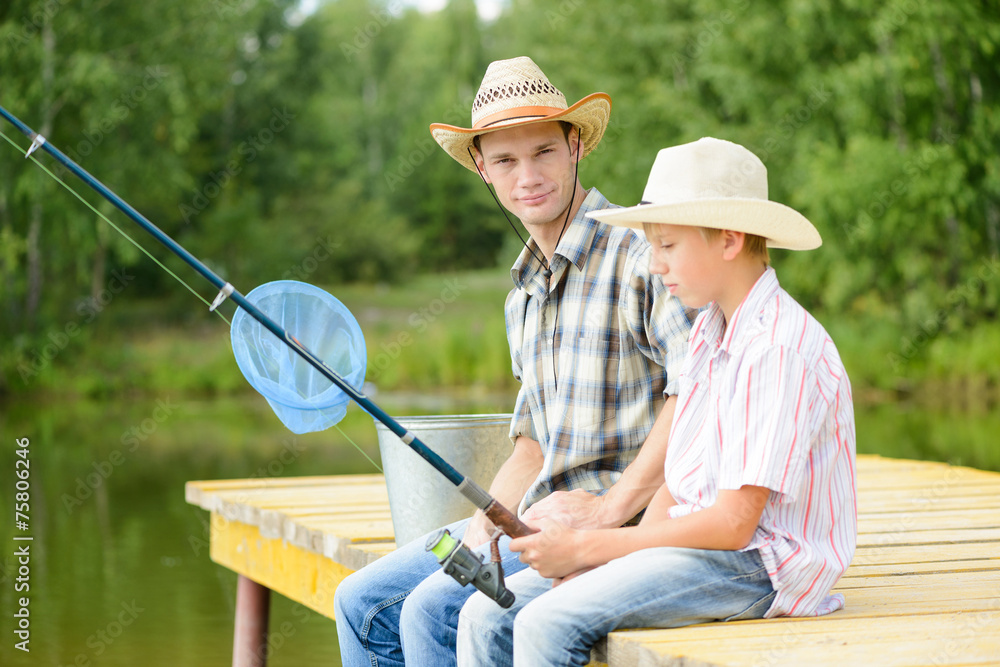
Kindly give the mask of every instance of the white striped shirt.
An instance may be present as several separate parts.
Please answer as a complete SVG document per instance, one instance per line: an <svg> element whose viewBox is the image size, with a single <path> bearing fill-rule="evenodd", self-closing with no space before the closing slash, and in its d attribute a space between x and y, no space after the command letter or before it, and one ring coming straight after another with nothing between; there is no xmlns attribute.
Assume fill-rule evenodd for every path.
<svg viewBox="0 0 1000 667"><path fill-rule="evenodd" d="M828 594L852 560L857 537L855 428L850 383L836 348L824 328L780 287L774 270L769 268L759 279L725 327L723 311L713 302L697 319L691 333L665 465L666 486L678 504L670 509L673 518L712 506L720 489L735 490L746 484L772 490L751 543L743 550L758 549L777 594L765 617L822 615L844 607L844 596Z"/></svg>

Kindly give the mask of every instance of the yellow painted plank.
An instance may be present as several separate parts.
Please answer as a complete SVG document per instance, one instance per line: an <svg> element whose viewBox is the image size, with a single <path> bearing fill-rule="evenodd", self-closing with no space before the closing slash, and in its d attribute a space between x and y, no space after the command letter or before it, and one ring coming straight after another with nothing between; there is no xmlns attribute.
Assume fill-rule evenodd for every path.
<svg viewBox="0 0 1000 667"><path fill-rule="evenodd" d="M220 522L211 521L210 555L213 561L309 607L319 613L334 619L333 599L336 586L353 571L322 555L299 548L284 541L262 537L256 527L231 521Z"/></svg>

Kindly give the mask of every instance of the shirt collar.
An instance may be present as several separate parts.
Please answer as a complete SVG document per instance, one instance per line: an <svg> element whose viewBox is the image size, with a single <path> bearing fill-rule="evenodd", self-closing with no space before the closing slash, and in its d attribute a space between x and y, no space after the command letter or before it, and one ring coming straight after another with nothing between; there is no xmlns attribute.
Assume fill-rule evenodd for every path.
<svg viewBox="0 0 1000 667"><path fill-rule="evenodd" d="M768 267L759 278L735 311L731 322L723 329L725 322L724 314L717 302L712 302L708 307L699 335L701 339L730 354L745 345L748 340L765 329L765 325L760 316L766 304L780 289L776 273L772 267Z"/></svg>
<svg viewBox="0 0 1000 667"><path fill-rule="evenodd" d="M576 214L568 225L554 253L551 263L552 270L557 282L568 263L574 264L579 271L583 268L591 248L600 223L585 216L589 212L613 207L604 196L595 188L591 188L581 204ZM526 248L522 250L511 269L511 278L515 285L522 289L537 279L544 283L541 273L544 268L535 256L541 256L541 252L533 238L529 238Z"/></svg>

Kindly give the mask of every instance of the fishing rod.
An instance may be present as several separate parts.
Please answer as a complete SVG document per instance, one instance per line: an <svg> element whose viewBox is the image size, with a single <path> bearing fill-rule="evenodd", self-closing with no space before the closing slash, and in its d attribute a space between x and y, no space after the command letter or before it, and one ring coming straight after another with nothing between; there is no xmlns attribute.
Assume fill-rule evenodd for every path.
<svg viewBox="0 0 1000 667"><path fill-rule="evenodd" d="M208 309L213 311L229 298L293 350L367 412L377 419L419 455L457 487L458 491L484 513L501 532L515 538L535 532L473 480L463 475L432 450L415 435L390 416L253 304L230 283L219 276L125 201L15 116L0 105L0 114L31 141L25 159L40 148L49 154L195 270L220 291ZM480 590L503 606L509 607L514 597L504 586L495 542L499 535L494 536L493 560L486 565L479 556L452 538L447 531L439 530L429 537L426 548L436 556L446 572L462 584L472 583Z"/></svg>

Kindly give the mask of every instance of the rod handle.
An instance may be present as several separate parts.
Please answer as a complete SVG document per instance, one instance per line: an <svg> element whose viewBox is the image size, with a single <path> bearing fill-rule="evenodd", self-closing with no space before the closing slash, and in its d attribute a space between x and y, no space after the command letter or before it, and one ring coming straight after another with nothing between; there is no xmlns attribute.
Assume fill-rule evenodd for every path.
<svg viewBox="0 0 1000 667"><path fill-rule="evenodd" d="M525 524L513 513L495 500L492 500L484 510L485 515L499 528L506 534L513 538L526 536L538 532Z"/></svg>

